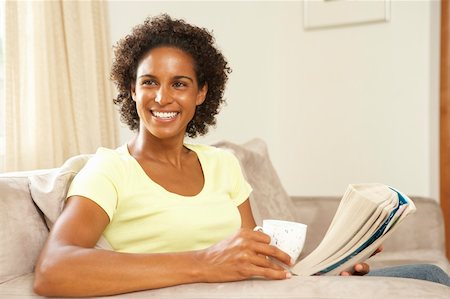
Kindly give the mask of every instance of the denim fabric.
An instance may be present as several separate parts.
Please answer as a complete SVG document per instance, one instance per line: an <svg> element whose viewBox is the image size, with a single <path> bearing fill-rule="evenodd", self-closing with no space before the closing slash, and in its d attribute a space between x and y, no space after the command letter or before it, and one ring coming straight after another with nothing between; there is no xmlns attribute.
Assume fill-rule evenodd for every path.
<svg viewBox="0 0 450 299"><path fill-rule="evenodd" d="M438 283L443 284L450 287L450 278L442 269L437 266L429 264L413 264L411 265L405 265L378 269L370 271L367 275L372 276L397 277L425 280Z"/></svg>

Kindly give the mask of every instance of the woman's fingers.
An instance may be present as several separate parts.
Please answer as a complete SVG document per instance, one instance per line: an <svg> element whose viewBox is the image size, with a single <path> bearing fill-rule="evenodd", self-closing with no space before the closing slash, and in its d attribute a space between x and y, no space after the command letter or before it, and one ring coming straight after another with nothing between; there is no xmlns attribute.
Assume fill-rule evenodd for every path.
<svg viewBox="0 0 450 299"><path fill-rule="evenodd" d="M243 229L245 230L241 230L241 236L245 245L250 250L254 252L259 255L268 256L273 258L279 261L288 266L292 265L291 259L289 255L278 248L276 246L270 245L270 240L271 242L270 236L262 232L258 231L247 230Z"/></svg>
<svg viewBox="0 0 450 299"><path fill-rule="evenodd" d="M263 267L259 267L255 265L251 265L251 272L254 274L251 276L258 276L263 277L267 279L273 279L280 280L290 278L292 277L292 275L289 271L282 269L284 270L277 270L269 268Z"/></svg>
<svg viewBox="0 0 450 299"><path fill-rule="evenodd" d="M286 270L282 266L273 261L272 259L267 256L260 255L256 255L252 260L252 264L258 266L258 267L269 268L276 270Z"/></svg>
<svg viewBox="0 0 450 299"><path fill-rule="evenodd" d="M250 238L257 242L266 243L264 244L269 244L271 240L270 236L260 231L247 230L243 230L245 235L246 232Z"/></svg>
<svg viewBox="0 0 450 299"><path fill-rule="evenodd" d="M365 274L369 273L370 269L369 265L366 263L359 263L354 266L355 271L353 275L367 275Z"/></svg>
<svg viewBox="0 0 450 299"><path fill-rule="evenodd" d="M343 271L339 274L342 276L360 275L359 276L365 275L369 273L370 269L369 265L366 263L359 263L354 265L354 273L352 273L347 271ZM383 251L384 249L384 247L382 243L375 251L371 256L373 256Z"/></svg>
<svg viewBox="0 0 450 299"><path fill-rule="evenodd" d="M373 256L383 251L384 249L383 243L382 245L381 243L380 248L379 246L376 250L371 256Z"/></svg>
<svg viewBox="0 0 450 299"><path fill-rule="evenodd" d="M347 271L343 271L339 274L342 276L351 276L353 275L358 276L362 276L367 274L368 272L369 274L370 269L369 265L365 263L357 263L359 264L355 264L353 268L354 270L354 272L352 273Z"/></svg>
<svg viewBox="0 0 450 299"><path fill-rule="evenodd" d="M291 257L286 253L281 250L275 246L272 245L258 244L257 243L257 247L256 252L263 255L268 256L275 259L288 266L292 266L292 264Z"/></svg>
<svg viewBox="0 0 450 299"><path fill-rule="evenodd" d="M256 231L257 232L252 232L253 236L253 240L255 241L253 250L258 254L274 258L279 261L288 266L292 266L293 262L288 254L284 252L277 247L270 244L270 237L264 233Z"/></svg>
<svg viewBox="0 0 450 299"><path fill-rule="evenodd" d="M290 272L284 268L276 263L270 258L266 256L260 254L244 253L240 265L243 267L240 272L246 277L250 277L259 276L269 279L284 279L288 277L286 273Z"/></svg>
<svg viewBox="0 0 450 299"><path fill-rule="evenodd" d="M342 271L340 274L340 276L351 276L352 274L350 272L346 271Z"/></svg>
<svg viewBox="0 0 450 299"><path fill-rule="evenodd" d="M269 236L260 232L255 232L249 229L242 229L233 236L211 247L199 252L199 260L203 260L208 265L206 269L207 276L210 281L227 281L240 280L255 276L260 276L269 279L287 279L291 274L283 268L282 264L291 265L290 256L276 247L271 245Z"/></svg>

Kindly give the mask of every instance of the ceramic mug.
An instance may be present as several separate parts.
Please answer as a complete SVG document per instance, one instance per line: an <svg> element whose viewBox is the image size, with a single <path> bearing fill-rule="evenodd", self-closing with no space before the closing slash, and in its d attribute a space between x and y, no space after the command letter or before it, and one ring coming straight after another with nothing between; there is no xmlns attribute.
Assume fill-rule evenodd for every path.
<svg viewBox="0 0 450 299"><path fill-rule="evenodd" d="M305 242L307 227L307 225L301 223L281 220L265 219L267 220L263 220L263 225L255 227L254 231L260 231L270 236L271 240L270 244L275 246L286 253L291 257L293 261L296 261L302 251Z"/></svg>

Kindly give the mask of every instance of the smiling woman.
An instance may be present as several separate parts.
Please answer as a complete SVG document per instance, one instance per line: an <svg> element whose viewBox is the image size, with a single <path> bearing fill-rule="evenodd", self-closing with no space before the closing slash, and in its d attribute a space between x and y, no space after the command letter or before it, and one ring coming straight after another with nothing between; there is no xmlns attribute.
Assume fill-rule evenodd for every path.
<svg viewBox="0 0 450 299"><path fill-rule="evenodd" d="M158 288L193 282L220 282L240 280L254 276L262 276L273 279L286 279L291 275L282 267L265 257L269 256L283 264L291 264L290 256L270 244L270 237L254 230L255 225L248 197L252 189L244 178L237 159L232 153L212 146L186 144L183 138L206 134L209 126L215 123L215 117L223 100L223 93L230 69L224 57L216 47L211 33L205 29L171 18L166 14L147 20L133 29L131 33L117 43L111 76L119 90L115 103L119 105L122 118L136 134L130 141L116 149L100 148L75 177L70 186L64 210L52 229L37 264L34 288L38 294L57 296L85 296L114 294L146 289ZM102 234L115 251L96 250L92 248Z"/></svg>
<svg viewBox="0 0 450 299"><path fill-rule="evenodd" d="M289 255L276 246L270 245L270 236L256 230L249 199L252 188L245 179L236 157L230 152L213 146L186 144L185 137L205 134L209 126L215 123L215 117L223 100L223 93L230 69L226 60L215 44L214 39L208 30L164 14L147 20L117 43L111 76L119 90L115 103L119 105L123 120L137 132L128 142L115 149L100 148L75 177L70 185L64 209L52 228L35 268L34 291L41 295L52 296L83 296L108 295L196 282L221 282L236 281L254 277L264 277L268 279L287 279L293 276L284 266L292 266L294 262ZM109 251L93 248L102 235L114 250ZM369 265L363 263L354 265L355 274L368 274ZM340 273L350 275L353 271Z"/></svg>

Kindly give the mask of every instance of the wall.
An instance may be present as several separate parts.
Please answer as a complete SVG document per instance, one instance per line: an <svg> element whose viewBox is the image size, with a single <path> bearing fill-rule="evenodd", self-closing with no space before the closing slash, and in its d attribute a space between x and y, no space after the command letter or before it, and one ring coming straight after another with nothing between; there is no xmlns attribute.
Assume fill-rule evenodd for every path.
<svg viewBox="0 0 450 299"><path fill-rule="evenodd" d="M223 139L241 143L255 137L263 138L268 144L272 160L288 193L294 195L342 195L348 183L369 182L382 182L396 187L406 193L438 198L438 106L439 2L392 1L391 6L391 22L308 31L303 30L303 2L129 2L110 2L111 40L116 41L147 16L163 12L213 30L217 42L233 68L226 95L228 103L219 115L217 127L198 141L209 143ZM121 134L123 143L130 138L131 133L123 127Z"/></svg>

